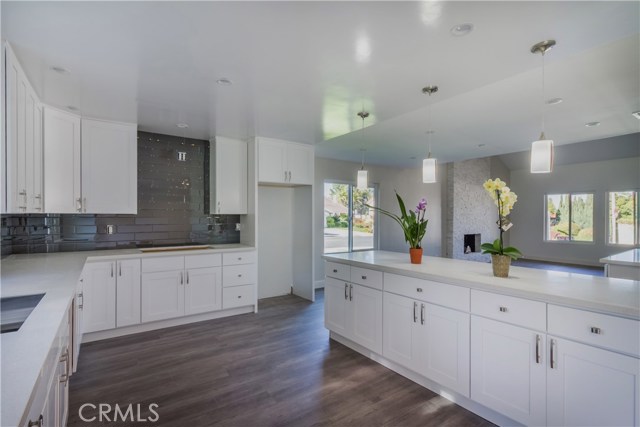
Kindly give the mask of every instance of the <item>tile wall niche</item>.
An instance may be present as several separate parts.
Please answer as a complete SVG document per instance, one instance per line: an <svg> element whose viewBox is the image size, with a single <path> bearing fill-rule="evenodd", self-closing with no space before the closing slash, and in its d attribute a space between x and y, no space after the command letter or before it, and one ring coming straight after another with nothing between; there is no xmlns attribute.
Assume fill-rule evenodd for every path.
<svg viewBox="0 0 640 427"><path fill-rule="evenodd" d="M138 131L138 215L69 214L25 215L6 215L1 218L2 255L25 253L57 252L187 244L207 244L240 243L240 233L235 227L240 221L240 215L209 215L209 142L205 141ZM186 153L185 161L178 160L179 152ZM108 225L114 225L113 235L107 232Z"/></svg>

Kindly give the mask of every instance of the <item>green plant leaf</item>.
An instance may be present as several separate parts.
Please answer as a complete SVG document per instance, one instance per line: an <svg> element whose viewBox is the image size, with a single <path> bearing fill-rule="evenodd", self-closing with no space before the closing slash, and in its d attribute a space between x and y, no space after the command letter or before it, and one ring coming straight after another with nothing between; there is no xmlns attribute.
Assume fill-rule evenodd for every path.
<svg viewBox="0 0 640 427"><path fill-rule="evenodd" d="M493 247L496 252L497 250L497 253L500 253L501 248L500 245L500 239L496 239L493 243Z"/></svg>
<svg viewBox="0 0 640 427"><path fill-rule="evenodd" d="M405 205L400 195L396 192L396 195L401 212L401 216L404 218L408 217L407 216Z"/></svg>
<svg viewBox="0 0 640 427"><path fill-rule="evenodd" d="M508 247L503 250L503 254L508 256L515 260L522 257L523 255L517 248L513 247Z"/></svg>

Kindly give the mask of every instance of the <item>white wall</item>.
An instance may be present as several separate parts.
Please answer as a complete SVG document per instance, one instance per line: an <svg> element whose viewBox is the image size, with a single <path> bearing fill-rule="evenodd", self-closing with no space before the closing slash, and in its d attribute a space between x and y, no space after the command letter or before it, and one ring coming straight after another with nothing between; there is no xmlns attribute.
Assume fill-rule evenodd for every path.
<svg viewBox="0 0 640 427"><path fill-rule="evenodd" d="M446 168L440 164L437 184L423 184L421 167L413 169L400 169L368 165L367 169L369 173L369 182L378 184L379 207L399 214L394 188L401 196L409 208L417 203L420 198L425 197L428 203L426 216L429 221L423 245L425 255L442 256L442 186L446 178ZM354 183L356 172L361 164L317 157L315 161L315 174L314 193L316 214L314 227L315 239L315 278L317 287L323 285L324 273L324 265L322 260L324 240L324 217L323 213L324 201L324 182L333 180ZM393 251L406 252L408 257L408 245L404 240L404 236L399 225L389 218L383 215L379 215L378 225L379 249Z"/></svg>
<svg viewBox="0 0 640 427"><path fill-rule="evenodd" d="M259 236L258 243L258 270L259 284L258 298L264 298L271 297L290 293L293 280L293 215L293 188L264 186L258 186L258 204L259 208L258 223Z"/></svg>
<svg viewBox="0 0 640 427"><path fill-rule="evenodd" d="M606 192L636 189L640 188L640 156L620 159L568 165L557 165L551 174L532 175L527 169L515 170L511 171L510 187L519 197L510 217L514 225L510 232L510 244L521 250L526 258L592 265L600 265L599 258L624 251L627 247L606 245ZM545 193L594 192L594 243L572 242L544 242L544 205Z"/></svg>

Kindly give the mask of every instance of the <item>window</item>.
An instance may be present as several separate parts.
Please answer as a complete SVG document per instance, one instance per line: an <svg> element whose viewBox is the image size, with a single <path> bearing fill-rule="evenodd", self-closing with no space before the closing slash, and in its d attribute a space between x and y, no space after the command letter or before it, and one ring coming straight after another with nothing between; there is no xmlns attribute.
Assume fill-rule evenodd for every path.
<svg viewBox="0 0 640 427"><path fill-rule="evenodd" d="M566 193L564 194L551 194L546 196L546 216L545 237L547 241L572 241L593 242L593 207L594 195L591 193Z"/></svg>
<svg viewBox="0 0 640 427"><path fill-rule="evenodd" d="M325 182L324 187L324 253L336 253L375 249L375 211L365 205L375 206L376 200L376 190L374 186L361 190L350 184L331 182Z"/></svg>
<svg viewBox="0 0 640 427"><path fill-rule="evenodd" d="M607 243L617 245L638 245L638 191L623 191L621 192L612 192L608 193L607 223L608 235Z"/></svg>

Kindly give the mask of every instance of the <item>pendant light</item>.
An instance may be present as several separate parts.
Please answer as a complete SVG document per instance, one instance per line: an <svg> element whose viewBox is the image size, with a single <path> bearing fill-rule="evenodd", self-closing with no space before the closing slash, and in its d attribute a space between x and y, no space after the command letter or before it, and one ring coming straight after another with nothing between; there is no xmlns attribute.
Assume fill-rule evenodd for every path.
<svg viewBox="0 0 640 427"><path fill-rule="evenodd" d="M535 54L540 53L542 56L542 131L539 139L533 142L531 148L531 173L551 173L553 166L554 143L552 139L547 139L544 132L545 128L545 80L544 57L546 52L556 45L556 40L546 40L536 44L531 47L531 53Z"/></svg>
<svg viewBox="0 0 640 427"><path fill-rule="evenodd" d="M364 169L364 158L365 154L364 143L364 121L369 115L369 113L364 110L356 114L362 119L362 128L361 132L362 144L363 148L361 148L362 157L361 168L357 171L356 187L359 189L368 189L368 171Z"/></svg>
<svg viewBox="0 0 640 427"><path fill-rule="evenodd" d="M432 158L431 149L431 145L429 142L429 135L435 132L431 130L427 130L428 155L423 161L423 167L422 171L423 179L423 183L437 183L437 160L434 158ZM438 86L427 86L422 89L423 94L428 94L430 98L430 96L434 93L438 91ZM429 123L431 112L431 104L429 104L428 109L428 121Z"/></svg>

